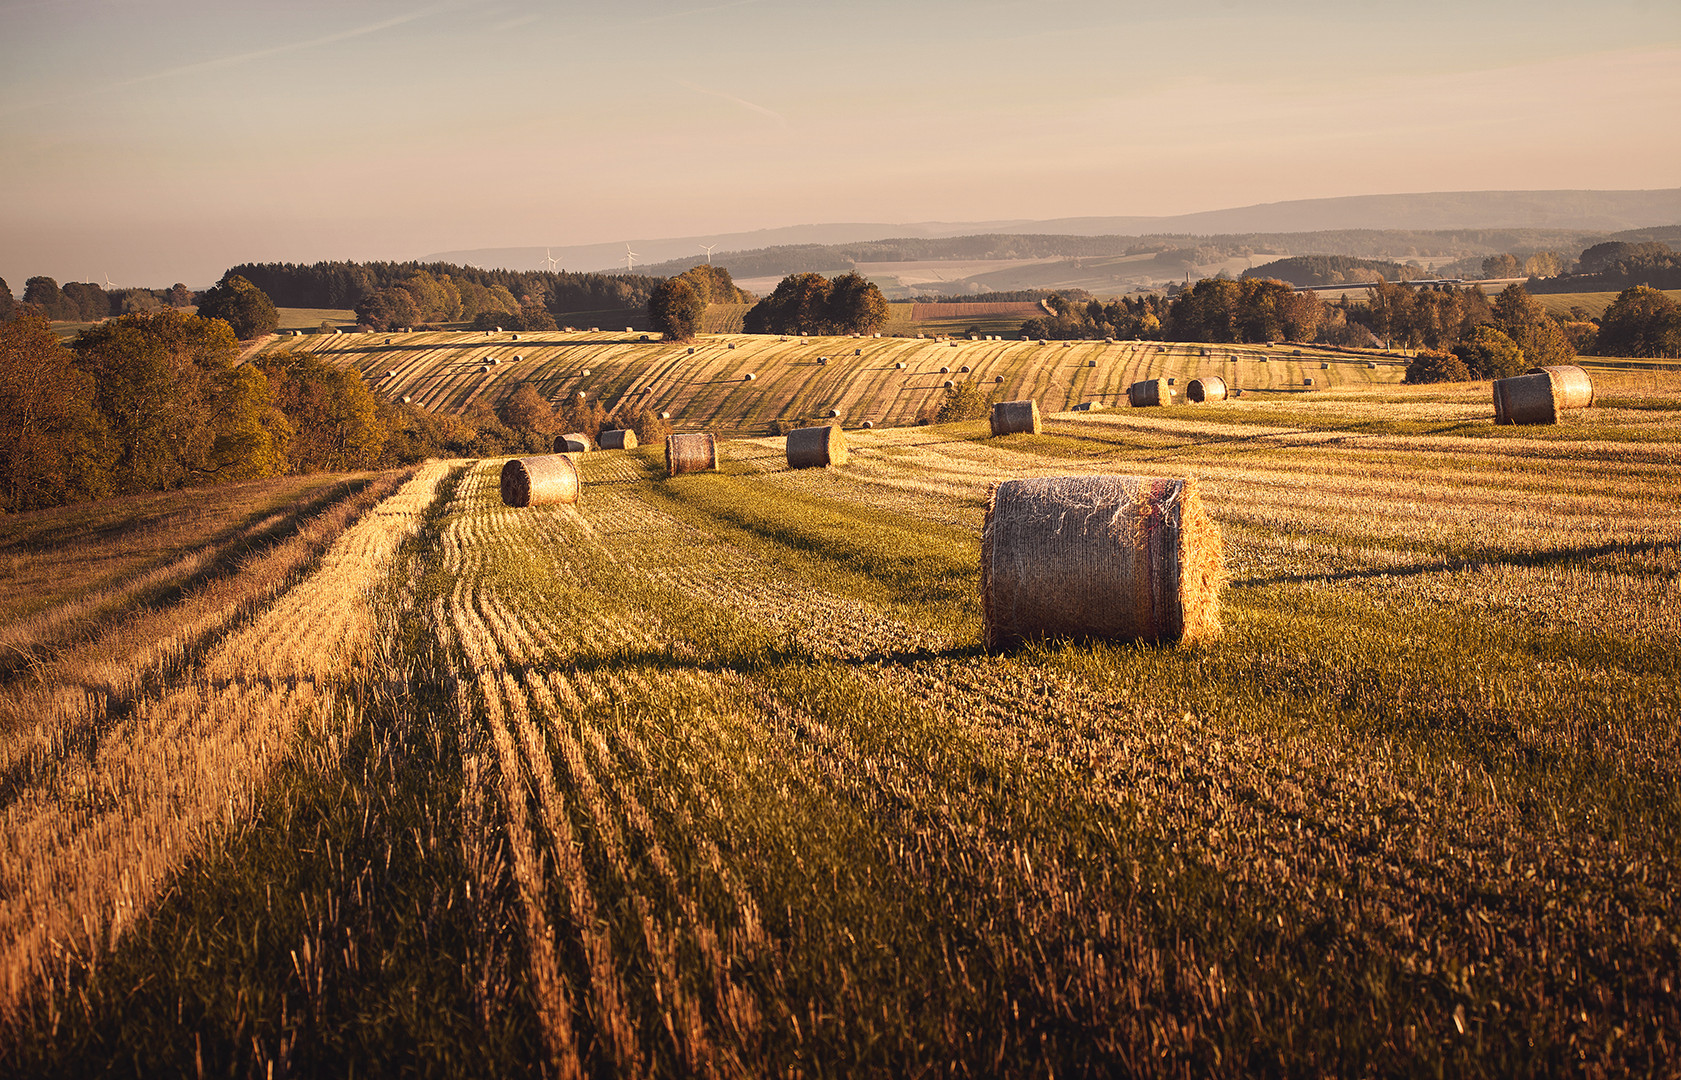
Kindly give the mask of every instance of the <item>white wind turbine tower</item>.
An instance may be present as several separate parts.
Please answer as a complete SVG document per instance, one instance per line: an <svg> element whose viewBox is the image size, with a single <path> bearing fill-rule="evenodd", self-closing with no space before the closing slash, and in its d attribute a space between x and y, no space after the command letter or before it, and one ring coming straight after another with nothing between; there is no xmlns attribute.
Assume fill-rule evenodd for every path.
<svg viewBox="0 0 1681 1080"><path fill-rule="evenodd" d="M554 272L558 261L552 255L551 249L545 248L545 261L547 264L547 270L552 273Z"/></svg>
<svg viewBox="0 0 1681 1080"><path fill-rule="evenodd" d="M116 287L114 282L110 280L108 273L103 273L104 284L104 288L108 289Z"/></svg>
<svg viewBox="0 0 1681 1080"><path fill-rule="evenodd" d="M627 273L633 273L634 259L640 256L632 251L629 244L626 244L627 264Z"/></svg>
<svg viewBox="0 0 1681 1080"><path fill-rule="evenodd" d="M699 245L706 253L709 266L712 261L712 251L719 244L715 243L710 245Z"/></svg>

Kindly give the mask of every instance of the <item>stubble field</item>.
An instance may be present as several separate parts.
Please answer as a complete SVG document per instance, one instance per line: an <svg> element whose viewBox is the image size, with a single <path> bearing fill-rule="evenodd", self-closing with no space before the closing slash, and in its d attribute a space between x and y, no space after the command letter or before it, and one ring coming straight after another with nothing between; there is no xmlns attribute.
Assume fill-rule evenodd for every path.
<svg viewBox="0 0 1681 1080"><path fill-rule="evenodd" d="M580 505L511 511L497 497L498 461L441 462L325 496L280 588L184 639L166 666L105 622L71 635L76 595L55 597L8 645L39 663L8 675L7 701L64 700L51 724L9 713L4 819L5 1068L20 1075L402 1071L431 1075L1676 1074L1681 1023L1676 800L1681 621L1681 380L1651 371L1600 374L1601 403L1550 429L1493 428L1480 390L1365 385L1214 406L1056 414L1042 435L987 439L984 423L855 432L848 466L788 472L778 438L724 442L722 472L664 480L658 448L584 455ZM1225 636L1195 649L1056 642L990 656L979 647L978 534L988 484L1007 477L1090 472L1197 477L1226 544ZM67 643L105 639L135 677L96 703ZM191 588L157 604L158 617L192 602Z"/></svg>

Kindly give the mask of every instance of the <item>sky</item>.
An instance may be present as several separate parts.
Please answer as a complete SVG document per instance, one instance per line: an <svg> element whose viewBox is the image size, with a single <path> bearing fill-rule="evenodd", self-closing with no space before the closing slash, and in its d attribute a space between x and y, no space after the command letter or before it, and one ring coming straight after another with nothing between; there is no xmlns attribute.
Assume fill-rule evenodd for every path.
<svg viewBox="0 0 1681 1080"><path fill-rule="evenodd" d="M1190 3L1077 0L855 0L837 4L786 0L611 0L605 3L455 0L416 4L369 0L0 0L0 274L19 297L30 275L155 287L208 285L236 262L411 258L449 249L582 244L712 234L809 223L963 221L1184 213L1294 199L1443 190L1648 189L1681 187L1681 4L1671 0L1420 0L1380 4L1356 0L1200 0Z"/></svg>

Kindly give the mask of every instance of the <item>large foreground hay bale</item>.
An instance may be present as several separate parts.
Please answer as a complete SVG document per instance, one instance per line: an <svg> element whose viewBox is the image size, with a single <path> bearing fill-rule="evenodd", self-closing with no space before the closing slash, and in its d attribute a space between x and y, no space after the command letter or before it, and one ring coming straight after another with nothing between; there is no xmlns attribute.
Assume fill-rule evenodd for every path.
<svg viewBox="0 0 1681 1080"><path fill-rule="evenodd" d="M588 452L591 448L591 442L588 436L582 433L567 433L556 437L554 444L554 452L558 454L581 452Z"/></svg>
<svg viewBox="0 0 1681 1080"><path fill-rule="evenodd" d="M669 477L701 471L715 471L718 467L718 457L715 437L710 433L691 433L687 434L673 434L667 437L665 448L666 466Z"/></svg>
<svg viewBox="0 0 1681 1080"><path fill-rule="evenodd" d="M599 446L603 449L619 449L623 450L636 449L638 442L635 431L628 429L602 430L599 435Z"/></svg>
<svg viewBox="0 0 1681 1080"><path fill-rule="evenodd" d="M1129 404L1135 407L1141 407L1171 405L1172 400L1172 392L1165 378L1137 381L1128 388Z"/></svg>
<svg viewBox="0 0 1681 1080"><path fill-rule="evenodd" d="M1040 637L1063 636L1149 642L1200 641L1219 635L1219 593L1225 582L1221 531L1204 510L1194 480L1108 476L1068 476L1007 480L992 488L983 528L981 560L981 595L985 645L990 651Z"/></svg>
<svg viewBox="0 0 1681 1080"><path fill-rule="evenodd" d="M1227 386L1223 379L1217 376L1206 376L1201 378L1191 380L1186 386L1186 399L1192 402L1208 402L1225 400L1227 393Z"/></svg>
<svg viewBox="0 0 1681 1080"><path fill-rule="evenodd" d="M1594 402L1594 388L1590 375L1582 368L1575 365L1551 365L1543 367L1535 367L1528 370L1528 374L1547 374L1554 385L1554 395L1558 408L1589 408Z"/></svg>
<svg viewBox="0 0 1681 1080"><path fill-rule="evenodd" d="M786 436L786 451L787 463L790 468L821 467L846 464L848 456L847 442L842 428L838 426L823 426L794 429Z"/></svg>
<svg viewBox="0 0 1681 1080"><path fill-rule="evenodd" d="M991 432L994 437L1014 433L1040 434L1042 430L1041 415L1035 398L994 403L991 412Z"/></svg>
<svg viewBox="0 0 1681 1080"><path fill-rule="evenodd" d="M1494 380L1492 388L1496 424L1532 425L1557 423L1560 410L1554 381L1547 373L1543 372Z"/></svg>
<svg viewBox="0 0 1681 1080"><path fill-rule="evenodd" d="M577 465L562 453L508 460L502 469L500 481L501 496L506 505L516 507L556 504L575 504L579 498L580 480Z"/></svg>

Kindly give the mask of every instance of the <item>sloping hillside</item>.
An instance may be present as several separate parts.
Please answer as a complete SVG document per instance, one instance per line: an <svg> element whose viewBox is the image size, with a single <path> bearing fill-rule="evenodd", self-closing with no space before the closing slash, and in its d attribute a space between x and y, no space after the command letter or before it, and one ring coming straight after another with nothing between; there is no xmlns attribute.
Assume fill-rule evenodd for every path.
<svg viewBox="0 0 1681 1080"><path fill-rule="evenodd" d="M1303 348L1144 342L1057 342L855 337L783 338L767 335L711 335L691 345L669 344L639 333L582 331L525 333L441 332L393 335L320 335L277 339L269 349L301 349L360 370L380 395L409 400L435 412L457 413L479 402L495 407L527 381L555 403L582 393L612 409L641 405L670 414L678 430L712 430L727 434L761 434L777 422L826 417L837 409L844 424L910 425L943 394L947 382L977 381L1002 399L1037 398L1046 410L1064 410L1084 402L1124 405L1131 382L1165 376L1180 385L1201 375L1218 375L1244 391L1287 392L1400 383L1405 357Z"/></svg>

